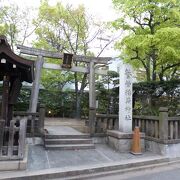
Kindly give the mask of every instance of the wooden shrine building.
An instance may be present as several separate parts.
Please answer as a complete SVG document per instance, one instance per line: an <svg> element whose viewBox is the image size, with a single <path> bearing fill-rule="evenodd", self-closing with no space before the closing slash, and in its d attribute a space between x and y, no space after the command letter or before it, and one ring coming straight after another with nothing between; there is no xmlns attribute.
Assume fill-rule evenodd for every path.
<svg viewBox="0 0 180 180"><path fill-rule="evenodd" d="M0 159L11 159L11 157L22 158L24 145L23 142L25 141L26 133L25 134L26 128L26 120L22 121L13 119L13 107L17 101L20 90L22 86L22 82L25 81L30 83L33 82L34 76L34 62L23 58L15 54L11 49L9 45L5 36L0 36L0 81L3 81L1 106L0 115Z"/></svg>
<svg viewBox="0 0 180 180"><path fill-rule="evenodd" d="M10 120L12 120L12 114L13 106L16 102L22 85L22 82L25 81L30 83L33 82L34 61L27 60L17 55L11 50L10 46L7 41L5 36L0 36L0 81L3 81L2 101L1 114L1 118L4 120L6 125L9 126Z"/></svg>

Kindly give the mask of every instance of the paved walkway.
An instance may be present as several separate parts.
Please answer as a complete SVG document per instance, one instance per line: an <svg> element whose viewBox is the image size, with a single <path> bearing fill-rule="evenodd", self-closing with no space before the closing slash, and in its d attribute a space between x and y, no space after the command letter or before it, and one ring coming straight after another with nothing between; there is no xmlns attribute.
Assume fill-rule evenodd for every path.
<svg viewBox="0 0 180 180"><path fill-rule="evenodd" d="M136 156L129 153L120 153L112 149L105 144L96 144L95 149L83 150L45 150L43 145L29 145L27 169L25 171L5 172L0 172L0 180L4 177L12 177L20 175L18 173L25 175L29 175L31 179L32 174L47 173L43 171L46 171L50 173L58 168L57 172L62 171L67 171L67 168L79 168L86 167L87 169L91 166L97 166L102 167L108 164L120 163L129 164L138 162L142 161L146 161L158 158L164 158L156 154L150 152L146 152L141 155ZM45 124L47 129L50 134L60 134L64 135L71 134L75 135L78 134L84 134L70 127L64 126L57 126L59 125L54 126Z"/></svg>
<svg viewBox="0 0 180 180"><path fill-rule="evenodd" d="M137 156L133 155L129 153L120 153L114 150L107 145L105 144L96 144L95 149L83 150L45 150L43 146L41 145L29 145L28 162L28 166L27 170L36 170L53 168L62 167L76 166L89 165L105 163L114 162L118 162L126 160L143 158L155 156L156 157L161 157L150 152L146 152L141 155ZM46 128L49 134L58 135L80 135L84 133L82 133L71 127L67 126L46 126Z"/></svg>
<svg viewBox="0 0 180 180"><path fill-rule="evenodd" d="M48 132L48 134L53 135L79 135L84 134L75 129L71 127L67 126L45 126L45 127Z"/></svg>
<svg viewBox="0 0 180 180"><path fill-rule="evenodd" d="M58 118L50 117L46 117L45 120L45 128L53 126L66 126L71 127L81 132L87 133L88 132L88 128L89 127L85 126L85 120L76 119L66 118Z"/></svg>
<svg viewBox="0 0 180 180"><path fill-rule="evenodd" d="M85 124L85 120L77 119L67 118L51 117L46 117L45 120L45 126L61 126L61 125L73 127L71 126L84 126Z"/></svg>
<svg viewBox="0 0 180 180"><path fill-rule="evenodd" d="M150 152L146 152L142 155L136 156L129 153L120 153L115 151L106 145L104 144L97 144L95 149L85 150L48 150L46 151L43 146L35 145L30 145L29 147L28 160L28 164L27 171L46 169L53 168L60 168L76 166L89 165L95 165L104 163L126 161L131 160L148 158L149 159L152 157L163 157Z"/></svg>

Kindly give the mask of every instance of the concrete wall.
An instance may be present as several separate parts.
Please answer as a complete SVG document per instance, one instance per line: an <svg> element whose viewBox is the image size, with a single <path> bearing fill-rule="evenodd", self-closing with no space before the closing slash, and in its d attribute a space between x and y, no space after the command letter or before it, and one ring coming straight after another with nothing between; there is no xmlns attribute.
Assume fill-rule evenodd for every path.
<svg viewBox="0 0 180 180"><path fill-rule="evenodd" d="M180 143L174 144L164 144L157 142L149 140L145 140L145 147L146 151L151 151L151 152L166 156L170 158L173 158L180 157Z"/></svg>

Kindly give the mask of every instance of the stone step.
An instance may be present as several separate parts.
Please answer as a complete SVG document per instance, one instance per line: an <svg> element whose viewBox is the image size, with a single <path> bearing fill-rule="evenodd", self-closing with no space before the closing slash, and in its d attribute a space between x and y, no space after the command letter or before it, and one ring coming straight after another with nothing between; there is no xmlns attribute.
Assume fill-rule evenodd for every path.
<svg viewBox="0 0 180 180"><path fill-rule="evenodd" d="M58 135L46 134L45 137L45 139L87 139L88 138L89 140L90 136L89 134L85 134L73 135Z"/></svg>
<svg viewBox="0 0 180 180"><path fill-rule="evenodd" d="M94 144L79 144L73 145L75 144L64 144L60 145L45 145L45 148L48 150L72 150L87 149L94 149L95 148Z"/></svg>
<svg viewBox="0 0 180 180"><path fill-rule="evenodd" d="M92 139L45 139L45 144L48 145L57 144L55 145L60 144L92 144L92 142L93 144Z"/></svg>

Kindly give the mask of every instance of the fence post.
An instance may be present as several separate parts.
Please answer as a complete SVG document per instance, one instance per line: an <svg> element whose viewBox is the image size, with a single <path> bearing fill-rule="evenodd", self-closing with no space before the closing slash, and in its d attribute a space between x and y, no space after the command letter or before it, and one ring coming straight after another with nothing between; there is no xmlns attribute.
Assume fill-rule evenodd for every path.
<svg viewBox="0 0 180 180"><path fill-rule="evenodd" d="M39 111L39 126L40 130L39 128L40 134L42 134L44 130L44 126L45 114L45 105L44 104L40 104Z"/></svg>
<svg viewBox="0 0 180 180"><path fill-rule="evenodd" d="M19 142L18 153L18 157L21 159L23 159L25 152L26 144L26 140L25 142L26 138L26 133L27 123L27 119L25 118L20 121L19 134Z"/></svg>
<svg viewBox="0 0 180 180"><path fill-rule="evenodd" d="M8 156L9 158L13 156L13 148L14 142L15 128L15 120L11 120L10 123L9 131L9 135L8 150Z"/></svg>
<svg viewBox="0 0 180 180"><path fill-rule="evenodd" d="M0 156L2 156L3 142L4 136L4 132L5 120L0 119Z"/></svg>
<svg viewBox="0 0 180 180"><path fill-rule="evenodd" d="M168 140L168 108L164 107L160 107L159 110L159 136L161 140Z"/></svg>

